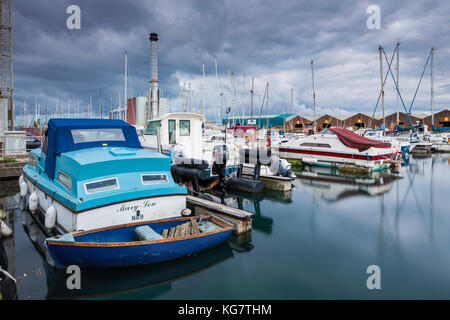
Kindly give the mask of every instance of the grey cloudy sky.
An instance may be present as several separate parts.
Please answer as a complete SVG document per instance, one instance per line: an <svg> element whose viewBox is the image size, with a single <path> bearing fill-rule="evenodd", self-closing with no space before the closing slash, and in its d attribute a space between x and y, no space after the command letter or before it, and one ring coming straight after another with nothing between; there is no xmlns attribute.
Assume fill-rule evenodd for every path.
<svg viewBox="0 0 450 320"><path fill-rule="evenodd" d="M294 1L224 0L218 1L196 0L189 1L155 0L104 0L13 0L15 103L18 114L23 110L23 97L27 96L28 106L33 106L35 94L42 109L46 95L50 111L54 108L56 96L65 105L70 97L73 105L78 98L84 109L91 95L94 107L98 107L101 88L104 108L109 109L111 96L116 108L120 89L123 97L124 50L128 51L130 78L129 95L147 95L149 88L149 32L159 33L159 80L165 96L169 96L172 111L180 111L183 82L190 82L194 92L195 108L199 108L202 64L205 64L206 107L209 120L217 120L219 103L213 56L216 56L226 105L231 105L231 81L226 71L233 72L239 113L249 113L251 76L255 76L255 113L259 113L266 82L269 82L270 113L290 112L290 89L295 91L295 113L312 116L312 91L310 61L314 60L316 84L317 113L349 114L355 112L372 112L380 90L380 73L378 46L382 45L390 59L396 42L400 40L400 87L405 103L409 106L431 47L435 47L435 109L447 108L450 101L450 30L449 25L450 1ZM427 68L413 108L416 112L430 110L430 69ZM66 26L66 7L76 3L81 9L81 30L68 30ZM366 25L368 5L378 5L381 10L381 30L369 30ZM393 82L389 77L386 86L386 112L396 110L396 95Z"/></svg>

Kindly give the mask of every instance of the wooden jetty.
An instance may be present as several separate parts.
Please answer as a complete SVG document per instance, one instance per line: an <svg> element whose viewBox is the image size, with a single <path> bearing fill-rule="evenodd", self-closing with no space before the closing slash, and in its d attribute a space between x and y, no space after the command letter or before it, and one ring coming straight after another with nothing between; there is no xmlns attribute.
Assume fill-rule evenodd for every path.
<svg viewBox="0 0 450 320"><path fill-rule="evenodd" d="M252 214L246 211L235 208L229 207L228 206L194 196L188 195L187 198L187 204L195 208L195 215L212 215L229 223L233 225L233 233L237 235L245 233L251 230L252 226Z"/></svg>
<svg viewBox="0 0 450 320"><path fill-rule="evenodd" d="M273 190L284 191L288 191L292 190L292 178L279 176L259 175L259 179L264 185L266 189ZM250 175L244 174L243 177L252 179L255 175Z"/></svg>
<svg viewBox="0 0 450 320"><path fill-rule="evenodd" d="M5 180L17 178L21 176L22 174L22 169L24 165L28 162L28 158L8 158L4 159L0 159L0 180Z"/></svg>

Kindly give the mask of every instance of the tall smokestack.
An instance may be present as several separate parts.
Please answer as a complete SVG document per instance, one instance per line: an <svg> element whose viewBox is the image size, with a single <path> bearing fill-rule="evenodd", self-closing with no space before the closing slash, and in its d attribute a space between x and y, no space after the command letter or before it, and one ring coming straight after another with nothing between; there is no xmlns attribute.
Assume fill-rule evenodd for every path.
<svg viewBox="0 0 450 320"><path fill-rule="evenodd" d="M159 117L159 103L158 80L158 33L151 33L149 38L150 42L150 82L151 88L150 94L151 114L153 119Z"/></svg>

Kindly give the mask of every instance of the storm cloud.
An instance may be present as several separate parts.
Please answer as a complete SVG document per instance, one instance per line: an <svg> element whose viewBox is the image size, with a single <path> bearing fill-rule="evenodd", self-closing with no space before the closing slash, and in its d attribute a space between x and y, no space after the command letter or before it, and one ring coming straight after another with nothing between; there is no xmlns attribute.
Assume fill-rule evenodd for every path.
<svg viewBox="0 0 450 320"><path fill-rule="evenodd" d="M181 111L183 86L191 83L194 99L194 109L198 111L201 99L202 65L205 64L205 88L207 119L216 120L220 117L218 92L223 89L225 108L232 104L232 81L235 89L236 114L249 113L251 77L255 77L255 114L261 111L261 105L267 81L269 85L269 113L290 112L290 89L294 88L295 98L294 112L312 116L312 86L310 61L314 59L317 114L331 113L344 114L373 111L380 89L379 45L384 47L389 59L396 42L400 41L400 87L405 103L409 106L430 50L435 47L435 105L438 110L448 107L450 100L449 60L450 56L449 26L450 6L448 1L413 2L409 1L279 1L236 0L214 1L199 0L183 1L58 0L13 0L13 33L15 103L18 114L22 111L24 97L33 105L35 96L42 107L46 96L50 110L54 110L57 96L62 105L79 100L84 109L91 97L96 110L99 104L99 92L101 88L104 108L117 107L119 90L123 98L124 74L124 51L128 52L130 77L128 90L129 96L149 95L149 32L159 33L159 85L165 97L169 97L171 111ZM428 65L413 108L417 112L430 110L430 69ZM81 10L81 30L69 30L66 26L67 6L77 4ZM368 6L375 4L381 8L381 29L368 29L366 22L369 16L366 11ZM396 93L392 79L388 78L386 85L386 112L396 111ZM221 90L215 73L214 56L217 60Z"/></svg>

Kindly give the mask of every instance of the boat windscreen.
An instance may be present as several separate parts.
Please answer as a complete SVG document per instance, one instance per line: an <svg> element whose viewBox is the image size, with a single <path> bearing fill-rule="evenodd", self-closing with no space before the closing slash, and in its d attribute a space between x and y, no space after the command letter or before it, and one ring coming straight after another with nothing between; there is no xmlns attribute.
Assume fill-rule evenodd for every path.
<svg viewBox="0 0 450 320"><path fill-rule="evenodd" d="M125 141L125 137L123 133L122 128L101 128L97 129L89 128L85 128L81 129L70 129L72 136L73 140L75 144L82 143L92 142L113 141Z"/></svg>

